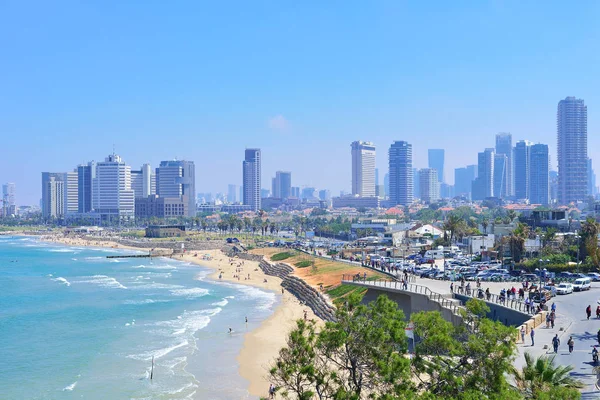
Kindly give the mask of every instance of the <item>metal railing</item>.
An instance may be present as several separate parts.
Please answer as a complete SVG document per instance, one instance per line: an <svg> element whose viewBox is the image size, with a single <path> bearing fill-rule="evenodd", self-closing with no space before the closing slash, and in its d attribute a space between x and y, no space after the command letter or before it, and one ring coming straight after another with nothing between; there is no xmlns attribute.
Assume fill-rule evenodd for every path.
<svg viewBox="0 0 600 400"><path fill-rule="evenodd" d="M425 295L431 300L436 302L444 308L449 309L454 314L462 317L462 314L458 311L464 308L460 305L456 305L456 301L449 299L443 295L432 291L428 287L412 283L403 283L399 281L373 280L365 280L362 276L345 274L342 277L342 283L357 283L362 285L401 290L413 293Z"/></svg>
<svg viewBox="0 0 600 400"><path fill-rule="evenodd" d="M431 291L428 287L412 283L408 283L404 284L398 281L370 280L365 280L362 275L352 275L344 274L342 278L342 282L352 283L360 283L360 284L405 291L425 295L432 300L440 303L442 307L450 309L454 313L458 315L458 310L463 306L457 306L454 301L450 300L442 294ZM482 297L479 296L479 290L477 289L464 290L456 293L466 296L479 299L490 303L494 303L517 311L532 315L537 312L537 306L532 302L528 310L526 306L525 302L518 299L510 299L491 293L488 295L484 292ZM450 294L454 297L454 293Z"/></svg>

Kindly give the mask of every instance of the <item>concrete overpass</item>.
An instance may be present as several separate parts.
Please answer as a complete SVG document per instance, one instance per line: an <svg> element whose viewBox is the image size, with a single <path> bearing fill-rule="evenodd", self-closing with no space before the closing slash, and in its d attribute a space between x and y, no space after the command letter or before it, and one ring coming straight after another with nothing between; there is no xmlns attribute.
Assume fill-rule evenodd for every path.
<svg viewBox="0 0 600 400"><path fill-rule="evenodd" d="M352 275L344 275L341 283L363 287L369 289L362 301L369 302L375 300L379 295L384 294L397 303L409 319L412 312L429 311L439 311L444 318L456 325L463 322L460 310L464 308L464 304L472 297L465 294L442 294L434 292L427 286L411 283L404 284L398 281L370 280L358 279ZM507 325L519 326L531 318L532 313L526 312L524 303L516 301L506 301L502 304L497 295L490 295L490 301L484 300L490 309L489 318L500 321Z"/></svg>

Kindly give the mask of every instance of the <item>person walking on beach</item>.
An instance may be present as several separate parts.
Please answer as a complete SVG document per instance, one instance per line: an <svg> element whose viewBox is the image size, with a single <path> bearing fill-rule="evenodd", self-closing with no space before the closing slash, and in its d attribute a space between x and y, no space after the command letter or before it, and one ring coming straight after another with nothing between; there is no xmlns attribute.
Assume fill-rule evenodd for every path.
<svg viewBox="0 0 600 400"><path fill-rule="evenodd" d="M272 384L270 384L269 389L269 399L274 399L275 397L275 386Z"/></svg>
<svg viewBox="0 0 600 400"><path fill-rule="evenodd" d="M574 341L572 337L573 336L571 336L568 341L567 343L568 345L570 355L573 351L574 345Z"/></svg>
<svg viewBox="0 0 600 400"><path fill-rule="evenodd" d="M560 340L558 336L558 334L557 333L553 339L552 338L552 343L554 350L555 354L556 353L558 352L558 348L560 344Z"/></svg>
<svg viewBox="0 0 600 400"><path fill-rule="evenodd" d="M531 342L531 346L534 346L534 342L535 332L533 328L532 327L530 334Z"/></svg>

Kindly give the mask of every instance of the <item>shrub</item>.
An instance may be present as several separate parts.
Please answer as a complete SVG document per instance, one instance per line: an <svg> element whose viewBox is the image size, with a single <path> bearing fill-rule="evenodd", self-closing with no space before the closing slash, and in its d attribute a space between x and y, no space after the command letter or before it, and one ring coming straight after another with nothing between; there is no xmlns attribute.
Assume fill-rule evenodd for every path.
<svg viewBox="0 0 600 400"><path fill-rule="evenodd" d="M298 262L294 265L299 268L304 268L308 267L312 265L312 262L308 260L305 260L303 261Z"/></svg>
<svg viewBox="0 0 600 400"><path fill-rule="evenodd" d="M294 256L294 254L290 252L281 252L283 253L278 253L274 254L271 258L272 261L281 261Z"/></svg>

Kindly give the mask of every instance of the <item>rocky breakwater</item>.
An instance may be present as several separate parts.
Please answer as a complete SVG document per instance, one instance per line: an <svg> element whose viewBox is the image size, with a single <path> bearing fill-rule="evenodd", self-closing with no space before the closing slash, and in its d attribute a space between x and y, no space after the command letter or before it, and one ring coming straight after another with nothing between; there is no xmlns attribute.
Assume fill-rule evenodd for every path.
<svg viewBox="0 0 600 400"><path fill-rule="evenodd" d="M282 279L281 285L308 307L320 318L326 321L331 321L335 320L335 309L327 300L324 296L315 289L299 278L289 275L293 272L293 268L288 265L281 263L273 264L263 260L258 264L265 274L278 277Z"/></svg>

